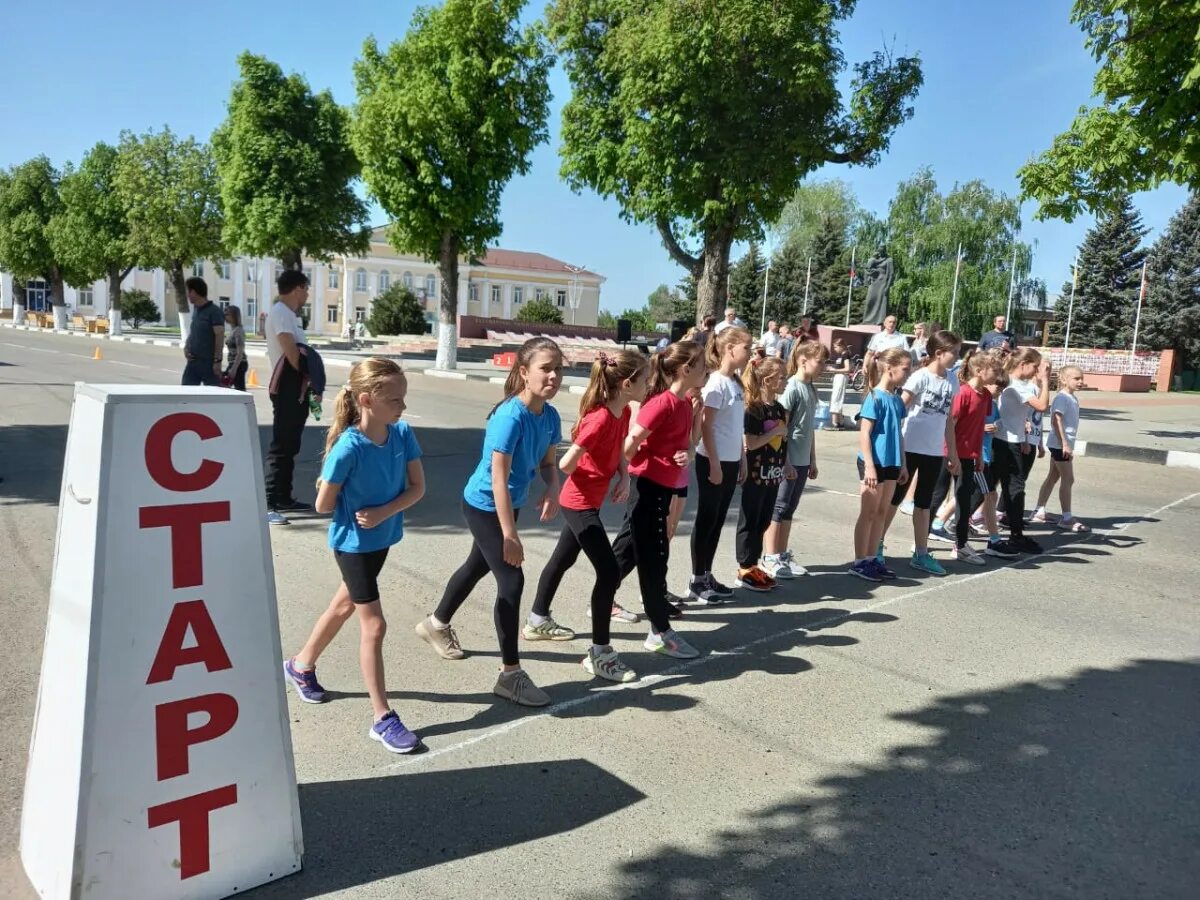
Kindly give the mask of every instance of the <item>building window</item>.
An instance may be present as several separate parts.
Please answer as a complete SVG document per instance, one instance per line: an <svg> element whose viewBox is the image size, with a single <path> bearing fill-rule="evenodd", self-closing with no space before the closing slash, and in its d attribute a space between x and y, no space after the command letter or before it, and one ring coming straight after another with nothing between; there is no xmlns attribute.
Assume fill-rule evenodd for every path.
<svg viewBox="0 0 1200 900"><path fill-rule="evenodd" d="M557 306L561 308L565 307L567 300L567 291L559 289L556 293L556 298Z"/></svg>
<svg viewBox="0 0 1200 900"><path fill-rule="evenodd" d="M92 287L78 288L77 295L77 306L94 306L94 291Z"/></svg>
<svg viewBox="0 0 1200 900"><path fill-rule="evenodd" d="M355 273L355 290L361 292L366 292L368 289L368 275L366 269L359 267Z"/></svg>
<svg viewBox="0 0 1200 900"><path fill-rule="evenodd" d="M364 322L366 313L365 309L360 307L356 307L355 312L355 320L356 324Z"/></svg>
<svg viewBox="0 0 1200 900"><path fill-rule="evenodd" d="M405 289L411 292L414 288L414 278L412 273L405 271L402 278Z"/></svg>
<svg viewBox="0 0 1200 900"><path fill-rule="evenodd" d="M219 279L228 280L230 279L230 264L228 260L218 262Z"/></svg>
<svg viewBox="0 0 1200 900"><path fill-rule="evenodd" d="M204 273L204 260L195 260L192 265L192 277L203 277Z"/></svg>
<svg viewBox="0 0 1200 900"><path fill-rule="evenodd" d="M230 297L226 296L220 296L218 300L218 304L222 311L226 311L230 307L231 303Z"/></svg>
<svg viewBox="0 0 1200 900"><path fill-rule="evenodd" d="M426 294L429 298L433 298L437 293L437 283L434 275L427 275L425 279L425 290Z"/></svg>
<svg viewBox="0 0 1200 900"><path fill-rule="evenodd" d="M387 291L390 287L390 272L385 269L380 272L378 276L378 288L380 293Z"/></svg>
<svg viewBox="0 0 1200 900"><path fill-rule="evenodd" d="M338 307L334 306L327 307L327 322L331 324L336 324L338 321Z"/></svg>
<svg viewBox="0 0 1200 900"><path fill-rule="evenodd" d="M331 269L328 274L328 288L335 289L340 288L340 275L339 271L335 269Z"/></svg>
<svg viewBox="0 0 1200 900"><path fill-rule="evenodd" d="M257 316L257 299L253 297L245 299L244 316L244 326L250 334L258 331Z"/></svg>
<svg viewBox="0 0 1200 900"><path fill-rule="evenodd" d="M535 300L542 300L546 297L546 293L545 289L541 288L535 288Z"/></svg>
<svg viewBox="0 0 1200 900"><path fill-rule="evenodd" d="M478 303L478 285L474 283L470 283L468 287L468 301L472 303Z"/></svg>
<svg viewBox="0 0 1200 900"><path fill-rule="evenodd" d="M497 285L492 285L490 293L490 300L492 304L501 304L502 292L501 287Z"/></svg>
<svg viewBox="0 0 1200 900"><path fill-rule="evenodd" d="M28 280L26 286L26 309L32 311L45 311L50 305L49 290L46 281L42 279Z"/></svg>
<svg viewBox="0 0 1200 900"><path fill-rule="evenodd" d="M512 288L512 301L514 305L520 305L523 301L523 287L516 286Z"/></svg>

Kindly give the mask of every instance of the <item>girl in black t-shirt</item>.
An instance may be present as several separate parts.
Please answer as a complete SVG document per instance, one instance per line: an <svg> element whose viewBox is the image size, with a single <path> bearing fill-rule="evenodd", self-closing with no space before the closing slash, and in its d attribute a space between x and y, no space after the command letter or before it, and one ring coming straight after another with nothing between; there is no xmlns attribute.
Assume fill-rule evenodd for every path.
<svg viewBox="0 0 1200 900"><path fill-rule="evenodd" d="M787 415L777 398L784 385L786 373L782 361L773 357L753 359L745 367L742 377L745 396L744 439L747 456L747 477L742 486L736 545L738 576L735 586L754 591L768 591L776 586L776 581L758 566L763 546L763 536L770 523L779 483L783 480L786 460Z"/></svg>

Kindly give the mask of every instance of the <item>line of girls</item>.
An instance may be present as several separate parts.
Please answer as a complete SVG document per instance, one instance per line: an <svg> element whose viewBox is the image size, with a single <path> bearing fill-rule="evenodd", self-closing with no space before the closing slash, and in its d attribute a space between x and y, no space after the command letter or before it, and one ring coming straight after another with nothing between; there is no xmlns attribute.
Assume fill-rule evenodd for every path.
<svg viewBox="0 0 1200 900"><path fill-rule="evenodd" d="M462 493L462 512L473 542L467 559L451 577L437 608L414 629L445 660L466 657L451 621L476 585L490 572L497 584L494 617L502 665L492 692L523 706L546 706L551 699L520 666L518 633L528 640L570 640L575 633L552 620L550 606L564 575L583 552L596 572L591 599L592 644L581 664L589 674L619 683L638 677L611 646L610 622L640 620L614 601L619 584L635 569L649 626L644 648L673 658L692 659L700 653L670 625L682 615L667 589L669 546L694 460L699 490L688 599L714 604L733 593L711 574L720 533L736 485L749 475L738 523L738 586L767 591L775 582L759 567L764 538L769 552L763 558L780 578L803 573L786 548L790 522L806 480L816 476L813 378L825 365L828 351L812 341L798 345L790 363L792 378L783 392L782 362L768 359L750 367L751 336L741 328L729 328L703 345L682 340L649 358L626 350L596 359L567 452L557 461L562 421L551 402L561 386L563 357L554 341L536 337L520 347L504 387L504 398L488 415L482 454ZM316 510L332 514L328 540L343 579L302 649L283 662L284 676L305 703L325 703L330 697L316 677L317 659L356 611L360 622L359 664L375 716L367 735L394 753L409 753L421 744L387 703L381 650L386 628L377 580L391 547L403 537L404 511L420 500L426 489L420 449L412 429L402 420L408 381L396 362L372 357L356 365L337 398L318 487ZM541 522L563 513L564 527L540 578L532 613L520 628L524 549L516 524L538 479L545 487L536 505ZM626 504L623 525L611 544L599 516L605 499Z"/></svg>

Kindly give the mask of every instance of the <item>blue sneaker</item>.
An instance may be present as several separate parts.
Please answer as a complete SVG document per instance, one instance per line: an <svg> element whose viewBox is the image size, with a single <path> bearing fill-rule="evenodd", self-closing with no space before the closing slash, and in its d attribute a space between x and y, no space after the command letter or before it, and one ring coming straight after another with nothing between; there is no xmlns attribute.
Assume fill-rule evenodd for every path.
<svg viewBox="0 0 1200 900"><path fill-rule="evenodd" d="M420 745L420 738L405 727L395 712L390 710L380 720L373 725L369 733L369 737L383 744L386 749L392 752L403 754L411 752Z"/></svg>
<svg viewBox="0 0 1200 900"><path fill-rule="evenodd" d="M877 559L872 559L868 561L871 565L876 575L885 580L894 580L898 578L898 574Z"/></svg>
<svg viewBox="0 0 1200 900"><path fill-rule="evenodd" d="M285 526L290 524L290 521L282 514L275 510L269 510L267 516L267 524L271 526Z"/></svg>
<svg viewBox="0 0 1200 900"><path fill-rule="evenodd" d="M858 577L871 582L879 582L883 579L877 572L871 560L861 560L853 563L848 567L847 572Z"/></svg>
<svg viewBox="0 0 1200 900"><path fill-rule="evenodd" d="M947 574L945 570L927 550L924 554L914 553L910 561L910 565L913 569L937 576L944 576Z"/></svg>
<svg viewBox="0 0 1200 900"><path fill-rule="evenodd" d="M283 666L286 681L294 685L301 700L310 703L324 703L328 699L325 691L316 678L315 669L302 670L294 666L294 659L286 659Z"/></svg>
<svg viewBox="0 0 1200 900"><path fill-rule="evenodd" d="M934 540L942 543L953 544L957 544L956 536L951 534L945 524L940 521L935 521L930 530L929 535L930 540Z"/></svg>

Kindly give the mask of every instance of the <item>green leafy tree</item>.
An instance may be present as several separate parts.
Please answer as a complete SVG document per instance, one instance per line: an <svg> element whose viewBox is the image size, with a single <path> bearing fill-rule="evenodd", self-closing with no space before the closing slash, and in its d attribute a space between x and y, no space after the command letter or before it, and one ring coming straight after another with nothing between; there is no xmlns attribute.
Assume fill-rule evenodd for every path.
<svg viewBox="0 0 1200 900"><path fill-rule="evenodd" d="M394 284L374 298L366 325L372 335L395 335L424 334L426 330L424 311L420 300L414 292L399 284Z"/></svg>
<svg viewBox="0 0 1200 900"><path fill-rule="evenodd" d="M632 326L633 333L651 334L656 332L656 327L657 323L651 318L647 309L627 309L617 315L616 319L630 319Z"/></svg>
<svg viewBox="0 0 1200 900"><path fill-rule="evenodd" d="M547 297L540 297L523 304L516 317L517 321L525 322L563 324L563 319L560 309Z"/></svg>
<svg viewBox="0 0 1200 900"><path fill-rule="evenodd" d="M37 278L45 279L49 286L56 328L66 328L65 296L64 285L67 274L62 262L56 257L50 238L50 223L62 210L59 173L45 156L38 156L8 170L0 183L0 265L12 272L16 282Z"/></svg>
<svg viewBox="0 0 1200 900"><path fill-rule="evenodd" d="M138 289L131 289L124 292L122 305L119 311L120 318L131 323L134 330L138 329L143 323L156 323L160 321L161 315L157 306L146 291ZM113 319L117 318L115 309Z"/></svg>
<svg viewBox="0 0 1200 900"><path fill-rule="evenodd" d="M416 253L438 264L441 277L437 368L455 368L457 355L456 324L459 256L482 257L488 244L501 234L499 208L502 189L514 174L526 174L532 150L547 137L548 74L552 61L539 25L517 28L523 0L446 0L440 7L418 9L408 34L383 53L373 39L368 40L355 67L358 100L350 131L368 189L392 219L389 238L398 251Z"/></svg>
<svg viewBox="0 0 1200 900"><path fill-rule="evenodd" d="M672 319L690 322L698 322L697 313L697 294L695 277L688 274L676 285Z"/></svg>
<svg viewBox="0 0 1200 900"><path fill-rule="evenodd" d="M601 310L598 315L597 326L603 328L616 329L616 316L611 312L607 310Z"/></svg>
<svg viewBox="0 0 1200 900"><path fill-rule="evenodd" d="M333 254L365 255L370 247L366 205L351 189L361 167L349 143L349 117L327 90L314 95L302 75L285 75L279 65L265 58L244 51L238 58L241 76L232 89L227 119L212 135L212 151L216 161L224 221L222 242L233 252L280 258L285 268L300 270L304 254L326 261Z"/></svg>
<svg viewBox="0 0 1200 900"><path fill-rule="evenodd" d="M730 250L735 241L760 238L764 224L775 221L804 176L829 163L873 165L887 147L894 130L912 114L911 101L923 80L918 59L878 53L855 68L847 104L837 88L844 66L836 23L852 14L855 0L792 0L786 3L739 0L700 3L675 0L556 0L548 12L552 36L564 59L573 92L563 111L562 173L573 189L589 188L619 202L624 219L655 225L670 256L698 280L697 319L725 306Z"/></svg>
<svg viewBox="0 0 1200 900"><path fill-rule="evenodd" d="M119 334L121 329L122 282L132 269L134 262L130 249L128 217L122 194L114 187L119 150L102 142L96 144L83 158L78 169L67 168L60 185L62 208L49 222L49 232L54 254L74 273L80 286L102 278L106 279L110 313L109 317L111 334Z"/></svg>
<svg viewBox="0 0 1200 900"><path fill-rule="evenodd" d="M780 215L774 230L780 237L781 245L796 244L806 254L812 246L817 236L826 226L828 220L841 227L844 240L850 241L854 227L863 216L867 215L861 208L851 186L845 181L838 179L805 181L797 188Z"/></svg>
<svg viewBox="0 0 1200 900"><path fill-rule="evenodd" d="M1147 270L1147 294L1143 307L1139 344L1150 349L1175 349L1181 356L1181 368L1195 368L1200 367L1200 196L1193 194L1173 218L1150 252Z"/></svg>
<svg viewBox="0 0 1200 900"><path fill-rule="evenodd" d="M186 335L190 314L185 285L185 267L197 259L216 258L223 252L220 237L222 224L214 162L208 148L191 138L181 139L165 127L161 132L136 135L126 131L121 135L114 177L114 185L126 210L129 229L128 244L131 257L140 268L164 268L172 286L182 334Z"/></svg>
<svg viewBox="0 0 1200 900"><path fill-rule="evenodd" d="M736 310L738 317L749 324L757 322L762 306L766 261L756 242L751 241L744 255L730 267L727 292L727 304ZM724 312L724 307L714 313L720 322Z"/></svg>
<svg viewBox="0 0 1200 900"><path fill-rule="evenodd" d="M1200 67L1197 61L1197 36L1200 32L1200 3L1153 0L1076 0L1070 20L1082 28L1087 48L1099 64L1093 83L1093 95L1099 98L1099 105L1081 108L1068 130L1054 138L1050 149L1018 172L1024 195L1039 201L1038 217L1072 219L1082 211L1120 213L1124 195L1154 187L1163 182L1174 182L1196 189L1200 187Z"/></svg>
<svg viewBox="0 0 1200 900"><path fill-rule="evenodd" d="M1067 317L1071 318L1069 343L1071 347L1118 349L1127 347L1131 341L1135 315L1136 300L1141 281L1141 266L1147 255L1140 244L1146 231L1127 194L1115 213L1102 215L1086 235L1079 252L1078 280L1073 311L1069 305L1070 283L1065 286L1064 302L1056 303L1054 337L1065 334Z"/></svg>

